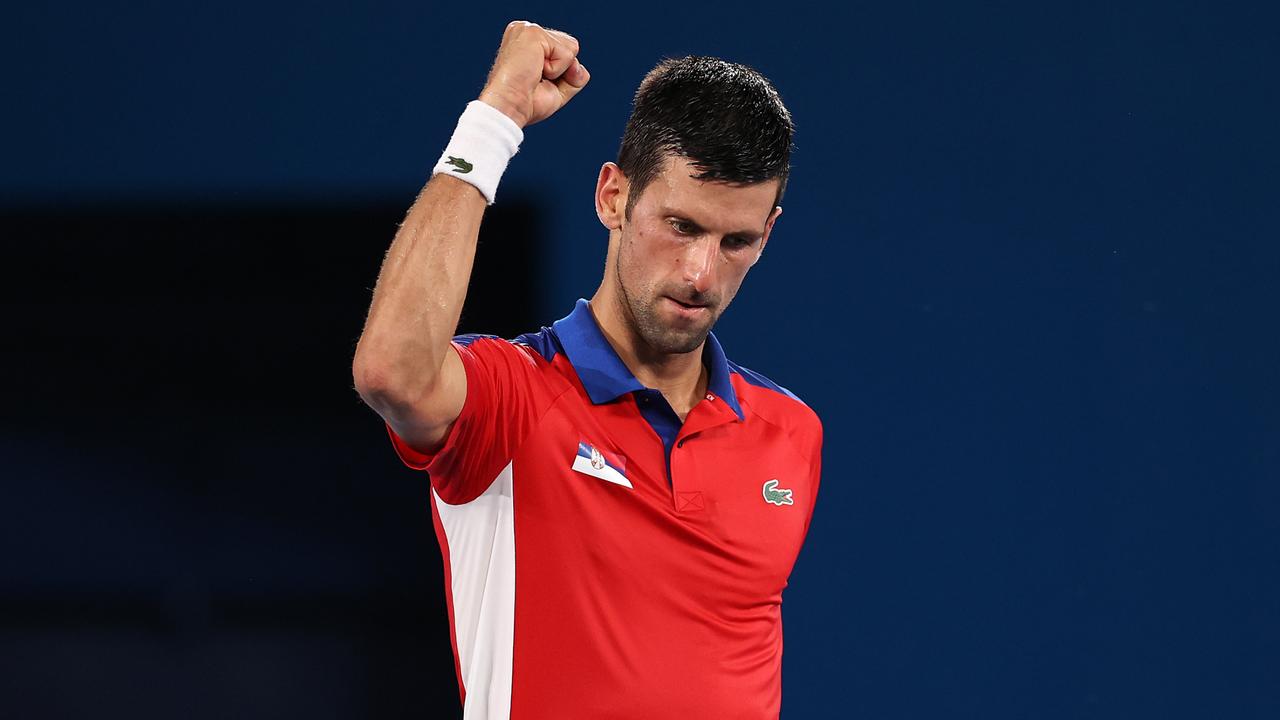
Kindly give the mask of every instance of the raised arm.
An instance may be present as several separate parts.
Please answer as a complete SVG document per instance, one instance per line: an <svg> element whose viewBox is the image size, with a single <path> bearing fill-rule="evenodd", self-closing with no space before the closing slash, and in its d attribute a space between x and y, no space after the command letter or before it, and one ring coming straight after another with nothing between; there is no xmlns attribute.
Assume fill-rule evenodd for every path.
<svg viewBox="0 0 1280 720"><path fill-rule="evenodd" d="M488 200L476 186L448 173L434 173L413 204L385 256L352 365L356 392L411 446L425 453L437 450L462 409L466 396L466 377L460 360L450 344L458 323L470 277L481 219ZM522 128L550 116L571 99L589 80L589 74L577 59L579 44L571 35L523 21L512 21L505 30L498 53L479 100L500 111Z"/></svg>

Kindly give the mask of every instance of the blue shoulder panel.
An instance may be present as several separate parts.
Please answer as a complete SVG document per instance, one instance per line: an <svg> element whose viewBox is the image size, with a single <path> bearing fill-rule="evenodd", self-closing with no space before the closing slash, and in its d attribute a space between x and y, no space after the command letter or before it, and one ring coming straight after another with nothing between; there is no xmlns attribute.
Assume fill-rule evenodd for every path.
<svg viewBox="0 0 1280 720"><path fill-rule="evenodd" d="M544 357L546 361L550 362L560 350L554 332L548 327L543 326L537 333L526 333L517 337L514 341L531 347Z"/></svg>
<svg viewBox="0 0 1280 720"><path fill-rule="evenodd" d="M523 344L533 348L549 362L560 351L553 333L550 328L544 327L538 332L521 334L511 342ZM454 336L453 341L465 347L481 339L494 339L499 340L503 339L496 335L479 333L470 333Z"/></svg>
<svg viewBox="0 0 1280 720"><path fill-rule="evenodd" d="M779 385L768 378L761 374L741 366L729 360L728 364L732 372L737 373L742 376L745 381L754 386L766 388L785 395L803 404L805 404L800 398L786 388Z"/></svg>
<svg viewBox="0 0 1280 720"><path fill-rule="evenodd" d="M468 334L455 335L452 340L465 347L480 339L498 339L496 335L473 333Z"/></svg>

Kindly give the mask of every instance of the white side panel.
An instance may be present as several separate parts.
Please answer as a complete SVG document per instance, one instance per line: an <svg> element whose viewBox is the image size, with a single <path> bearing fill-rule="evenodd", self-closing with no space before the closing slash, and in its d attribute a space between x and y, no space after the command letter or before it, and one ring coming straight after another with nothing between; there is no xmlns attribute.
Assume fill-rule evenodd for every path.
<svg viewBox="0 0 1280 720"><path fill-rule="evenodd" d="M451 568L451 590L460 667L465 691L464 720L508 720L510 716L512 677L515 598L515 549L512 468L510 462L484 493L474 500L462 505L448 505L432 490L447 541Z"/></svg>

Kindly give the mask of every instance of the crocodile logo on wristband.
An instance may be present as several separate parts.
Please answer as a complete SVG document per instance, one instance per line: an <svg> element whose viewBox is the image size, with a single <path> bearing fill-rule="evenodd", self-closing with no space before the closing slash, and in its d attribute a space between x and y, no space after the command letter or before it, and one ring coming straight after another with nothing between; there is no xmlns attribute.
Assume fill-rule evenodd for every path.
<svg viewBox="0 0 1280 720"><path fill-rule="evenodd" d="M474 166L469 162L462 158L452 156L448 156L446 163L447 164L455 166L460 174L465 174L471 172Z"/></svg>

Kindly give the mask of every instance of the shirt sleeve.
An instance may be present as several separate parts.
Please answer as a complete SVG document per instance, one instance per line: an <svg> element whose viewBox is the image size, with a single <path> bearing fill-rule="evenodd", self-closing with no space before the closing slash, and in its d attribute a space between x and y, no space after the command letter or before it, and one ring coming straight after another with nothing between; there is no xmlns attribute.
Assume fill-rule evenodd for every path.
<svg viewBox="0 0 1280 720"><path fill-rule="evenodd" d="M512 459L517 449L547 405L546 377L538 365L546 361L530 347L495 337L457 336L450 343L460 358L466 374L467 390L463 408L445 438L444 444L434 453L423 453L411 447L384 421L396 454L408 468L426 471L439 497L449 504L464 504L481 495Z"/></svg>

